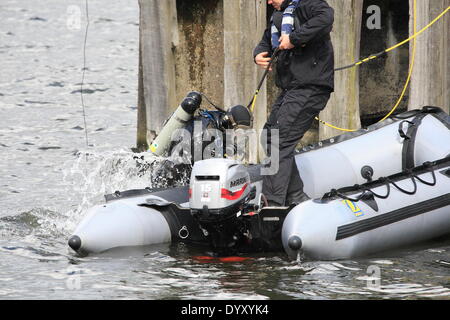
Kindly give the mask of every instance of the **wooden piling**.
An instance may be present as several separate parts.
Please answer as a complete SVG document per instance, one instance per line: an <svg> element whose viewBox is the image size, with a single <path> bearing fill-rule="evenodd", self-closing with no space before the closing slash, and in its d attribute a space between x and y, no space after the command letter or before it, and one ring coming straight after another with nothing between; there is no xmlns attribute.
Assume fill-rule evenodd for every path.
<svg viewBox="0 0 450 320"><path fill-rule="evenodd" d="M177 10L179 41L178 45L174 48L176 77L176 91L177 101L181 101L189 91L199 91L203 93L215 104L219 106L223 106L223 67L224 63L223 16L223 0L177 0ZM209 104L205 101L201 107L207 108Z"/></svg>
<svg viewBox="0 0 450 320"><path fill-rule="evenodd" d="M416 41L416 52L414 66L411 81L410 92L409 109L418 109L424 106L435 106L440 107L449 112L450 110L450 61L449 57L450 51L449 45L450 29L450 13L447 13L444 17L429 29L418 37ZM450 5L450 0L417 0L417 30L421 29L434 19ZM413 35L413 19L410 20L410 34ZM413 14L413 5L414 1L410 0L411 19ZM410 45L411 54L412 56L412 45Z"/></svg>
<svg viewBox="0 0 450 320"><path fill-rule="evenodd" d="M267 25L267 2L263 0L140 0L140 46L137 144L144 149L161 128L164 122L188 91L197 90L204 92L218 104L226 108L239 104L248 105L263 73L254 63L252 52ZM436 105L450 112L450 62L449 58L450 16L449 14L417 38L417 49L410 87L409 108L414 109L427 105ZM335 50L335 63L337 68L360 59L360 41L363 13L363 0L327 0L336 12L332 39ZM347 129L360 129L359 86L359 67L336 73L335 90L327 107L320 115L321 119L335 126ZM417 4L418 31L450 5L450 0L419 0ZM255 129L261 129L267 118L267 89L265 84L259 94L255 111ZM320 124L320 140L345 133ZM383 108L364 110L366 114L381 112ZM409 0L411 13L413 0ZM411 19L410 23L411 35L413 28ZM257 158L253 157L250 162L256 162ZM274 84L269 82L269 90Z"/></svg>
<svg viewBox="0 0 450 320"><path fill-rule="evenodd" d="M156 134L160 132L163 124L169 114L169 110L168 106L173 106L176 104L175 83L175 69L174 58L172 48L177 45L178 37L176 14L176 0L166 0L162 1L154 0L139 0L140 12L140 47L139 76L138 113L140 118L138 120L138 147L144 147L152 141Z"/></svg>
<svg viewBox="0 0 450 320"><path fill-rule="evenodd" d="M335 63L337 67L346 65L359 59L360 55L360 40L363 4L363 0L328 0L328 3L335 9L335 19L333 31L331 35L335 53ZM359 96L359 74L358 67L335 73L335 90L326 108L320 115L320 119L338 127L348 129L358 129L360 125ZM319 128L319 138L321 140L343 134L344 132L337 130L321 124Z"/></svg>
<svg viewBox="0 0 450 320"><path fill-rule="evenodd" d="M258 0L225 0L223 4L224 12L224 55L225 59L224 66L224 103L227 108L239 104L247 106L253 97L259 81L264 73L254 62L253 57L253 50L261 39L266 26L266 1ZM259 93L256 105L254 111L254 130L262 129L267 119L267 92L265 83ZM249 161L255 164L258 160L258 154L251 154Z"/></svg>

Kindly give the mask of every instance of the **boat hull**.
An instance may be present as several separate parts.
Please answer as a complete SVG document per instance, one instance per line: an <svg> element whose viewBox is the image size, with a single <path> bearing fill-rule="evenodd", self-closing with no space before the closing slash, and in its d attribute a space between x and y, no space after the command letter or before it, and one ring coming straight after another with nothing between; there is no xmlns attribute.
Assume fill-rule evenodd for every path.
<svg viewBox="0 0 450 320"><path fill-rule="evenodd" d="M100 253L113 248L139 246L167 243L171 243L171 232L168 223L160 211L154 209L138 206L146 199L138 198L132 198L96 206L90 209L80 225L76 229L73 237L78 237L80 242L77 251L85 253Z"/></svg>
<svg viewBox="0 0 450 320"><path fill-rule="evenodd" d="M404 191L399 191L392 183L389 187L385 184L371 189L375 194L385 196L390 188L390 195L385 199L378 198L356 201L346 200L345 196L326 201L309 201L294 208L288 215L283 226L282 235L283 245L288 255L294 258L300 254L308 258L326 260L347 259L410 245L445 235L450 233L450 157L445 162L435 169L435 185L431 186L423 183L415 179L417 189L412 195L404 192L411 192L415 189L413 180L407 175L394 183ZM417 176L425 182L434 182L432 173L428 172ZM295 248L291 241L297 238L301 240L301 248ZM354 199L361 195L363 190L349 195L348 199Z"/></svg>
<svg viewBox="0 0 450 320"><path fill-rule="evenodd" d="M386 199L376 199L376 205L362 201L356 202L345 202L345 197L327 201L311 200L294 207L260 211L260 216L269 221L277 221L272 225L264 225L263 230L275 230L277 238L264 235L263 247L271 249L279 247L266 244L268 239L281 245L290 256L297 255L299 246L303 254L320 259L337 259L355 257L414 243L443 235L450 232L450 210L448 204L449 176L441 172L435 172L436 183L433 187L419 181L413 196L391 186L391 192ZM409 170L428 162L444 159L450 155L450 120L447 114L436 108L426 108L421 111L413 111L360 131L324 141L301 151L295 158L305 187L304 191L313 199L320 199L331 190L356 185L369 185L376 194L383 194L385 185L376 186L377 179L394 175L400 188L407 190L411 187L411 179L407 178ZM179 241L208 244L207 236L192 216L189 206L189 187L169 188L161 190L133 190L106 196L107 203L91 208L68 242L76 252L97 253L119 247L142 246ZM248 166L252 188L256 186L256 196L254 202L259 201L262 190L261 166ZM420 206L425 208L418 214L381 226L378 220L392 221L389 217ZM425 180L432 174L422 168L418 175ZM427 203L433 204L437 201L441 206L432 210L427 207ZM373 173L369 176L362 174L365 168ZM363 232L352 234L353 229L367 230ZM441 161L438 166L445 171ZM374 223L378 228L369 228Z"/></svg>

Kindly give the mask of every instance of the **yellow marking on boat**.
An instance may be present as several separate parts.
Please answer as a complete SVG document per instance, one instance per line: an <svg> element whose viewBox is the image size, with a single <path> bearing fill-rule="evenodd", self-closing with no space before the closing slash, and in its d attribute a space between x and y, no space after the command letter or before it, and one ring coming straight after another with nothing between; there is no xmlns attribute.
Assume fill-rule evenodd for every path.
<svg viewBox="0 0 450 320"><path fill-rule="evenodd" d="M342 202L347 205L348 208L354 213L356 217L360 217L365 215L364 214L362 210L353 202L349 200L343 200Z"/></svg>

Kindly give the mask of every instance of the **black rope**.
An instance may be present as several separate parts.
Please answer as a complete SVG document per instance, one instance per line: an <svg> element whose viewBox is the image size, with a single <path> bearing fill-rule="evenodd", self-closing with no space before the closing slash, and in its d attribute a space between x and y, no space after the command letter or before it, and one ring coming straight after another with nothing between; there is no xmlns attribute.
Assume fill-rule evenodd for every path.
<svg viewBox="0 0 450 320"><path fill-rule="evenodd" d="M429 186L435 186L437 182L436 176L434 171L431 172L433 177L433 182L430 183L430 182L425 181L419 177L418 176L414 176L414 178L415 178L422 183Z"/></svg>
<svg viewBox="0 0 450 320"><path fill-rule="evenodd" d="M408 195L415 195L417 191L418 187L417 186L417 182L416 182L414 177L411 177L411 179L414 185L414 189L413 191L409 191L404 189L399 186L393 181L388 181L394 186L400 191Z"/></svg>
<svg viewBox="0 0 450 320"><path fill-rule="evenodd" d="M413 170L408 170L404 172L409 175L412 182L413 182L414 188L412 191L407 190L399 186L396 182L389 178L384 177L377 180L382 183L384 182L387 189L386 195L381 195L376 193L372 190L363 186L356 185L352 187L343 188L338 190L333 189L328 193L323 196L322 201L329 199L338 197L342 199L347 200L354 202L358 202L365 199L369 196L381 199L386 199L390 196L391 192L391 184L397 189L403 193L410 195L415 195L418 190L417 180L418 181L428 186L435 186L437 183L437 179L435 171L431 162L427 162L422 165L429 170L426 170L431 173L433 178L433 182L426 181L418 176L419 175L413 173ZM346 192L352 192L362 188L362 192L359 196L355 197L350 197L345 195Z"/></svg>
<svg viewBox="0 0 450 320"><path fill-rule="evenodd" d="M430 162L426 162L425 164L424 162L424 166L428 168L430 173L431 173L433 178L433 182L428 182L419 177L420 176L414 175L414 179L415 178L422 183L428 186L434 186L437 184L437 180L435 172L432 168L432 164Z"/></svg>
<svg viewBox="0 0 450 320"><path fill-rule="evenodd" d="M386 183L385 185L387 189L386 195L384 196L382 196L374 192L373 190L367 189L366 190L371 192L372 195L377 198L382 199L387 199L390 195L391 189L390 184L387 180L386 178Z"/></svg>

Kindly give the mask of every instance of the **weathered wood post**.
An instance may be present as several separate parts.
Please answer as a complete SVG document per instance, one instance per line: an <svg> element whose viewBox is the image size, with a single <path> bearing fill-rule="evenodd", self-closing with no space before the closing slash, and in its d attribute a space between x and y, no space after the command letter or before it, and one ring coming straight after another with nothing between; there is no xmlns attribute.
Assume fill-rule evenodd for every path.
<svg viewBox="0 0 450 320"><path fill-rule="evenodd" d="M263 75L263 71L258 68L254 62L253 57L253 50L262 37L264 31L266 27L266 12L267 4L265 0L226 0L223 2L224 8L224 54L225 58L224 67L224 105L228 107L239 104L247 106L254 94L259 81ZM266 83L259 93L254 115L254 129L258 130L262 128L267 118L267 98ZM249 162L256 163L258 159L258 154L250 154Z"/></svg>
<svg viewBox="0 0 450 320"><path fill-rule="evenodd" d="M357 61L360 57L360 40L363 4L363 0L328 0L328 3L335 9L335 17L334 28L332 34L332 40L335 52L335 61L336 67L347 65L352 62ZM347 129L358 129L360 125L359 96L359 72L358 68L353 68L337 72L335 78L335 92L332 96L326 108L320 115L321 120L325 121L335 126ZM320 140L343 134L342 132L320 124L319 134Z"/></svg>
<svg viewBox="0 0 450 320"><path fill-rule="evenodd" d="M174 106L176 103L175 69L174 56L172 51L172 47L176 46L178 41L178 36L176 8L176 0L166 0L162 1L154 0L139 0L140 10L140 39L139 72L138 115L137 145L139 149L145 150L156 134L162 129L162 125L168 116L169 106Z"/></svg>
<svg viewBox="0 0 450 320"><path fill-rule="evenodd" d="M176 77L177 101L181 101L185 97L187 93L193 90L202 92L217 105L222 106L223 102L223 66L224 62L223 33L223 0L177 0L177 9L179 42L178 46L174 48ZM206 100L203 106L207 106Z"/></svg>
<svg viewBox="0 0 450 320"><path fill-rule="evenodd" d="M426 106L438 106L449 112L450 106L450 61L449 57L450 51L449 45L450 29L450 13L447 13L444 17L429 29L418 37L416 41L416 50L415 61L411 80L409 106L409 109L417 109ZM417 30L421 29L434 19L450 5L450 0L417 0ZM413 9L414 1L410 0L410 6L411 18L413 15ZM410 34L413 35L413 19L410 20Z"/></svg>

